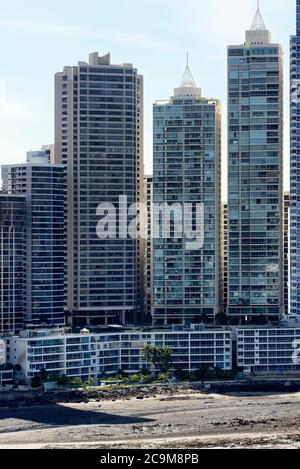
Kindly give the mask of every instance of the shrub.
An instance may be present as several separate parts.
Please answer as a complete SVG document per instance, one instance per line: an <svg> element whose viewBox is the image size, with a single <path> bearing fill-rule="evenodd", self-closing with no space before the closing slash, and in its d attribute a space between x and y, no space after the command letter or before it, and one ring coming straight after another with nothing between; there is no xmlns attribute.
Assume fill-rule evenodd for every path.
<svg viewBox="0 0 300 469"><path fill-rule="evenodd" d="M84 385L83 380L82 382L81 378L77 377L72 379L71 378L70 384L76 386L83 387Z"/></svg>
<svg viewBox="0 0 300 469"><path fill-rule="evenodd" d="M159 373L158 378L159 381L161 381L165 382L169 380L171 376L169 373Z"/></svg>
<svg viewBox="0 0 300 469"><path fill-rule="evenodd" d="M55 379L56 383L60 386L68 386L70 384L70 380L66 375L63 375L55 377Z"/></svg>
<svg viewBox="0 0 300 469"><path fill-rule="evenodd" d="M152 381L152 379L150 375L146 374L142 374L140 378L140 380L144 383L151 383Z"/></svg>
<svg viewBox="0 0 300 469"><path fill-rule="evenodd" d="M134 375L130 375L129 380L130 378L130 381L136 382L141 380L141 375L137 374L132 374Z"/></svg>
<svg viewBox="0 0 300 469"><path fill-rule="evenodd" d="M91 377L91 378L88 379L84 384L85 386L90 387L95 386L95 379Z"/></svg>

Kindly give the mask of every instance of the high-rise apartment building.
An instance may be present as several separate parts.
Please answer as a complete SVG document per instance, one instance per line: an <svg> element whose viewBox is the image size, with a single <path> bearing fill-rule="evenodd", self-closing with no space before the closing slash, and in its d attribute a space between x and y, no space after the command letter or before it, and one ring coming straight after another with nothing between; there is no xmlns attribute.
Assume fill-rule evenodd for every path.
<svg viewBox="0 0 300 469"><path fill-rule="evenodd" d="M3 166L4 173L9 194L14 195L23 195L26 199L26 254L25 317L26 323L34 325L63 325L65 316L64 309L65 302L64 279L65 257L65 219L66 179L65 166L59 165L26 163L17 165Z"/></svg>
<svg viewBox="0 0 300 469"><path fill-rule="evenodd" d="M290 255L291 261L290 308L291 314L300 314L300 0L297 0L297 12L296 35L291 37L290 46L290 89L291 93L290 108L290 220Z"/></svg>
<svg viewBox="0 0 300 469"><path fill-rule="evenodd" d="M68 178L67 200L68 212L67 216L68 236L67 287L67 308L73 323L85 325L135 322L142 305L141 281L140 270L142 262L143 251L138 240L129 238L121 221L123 210L143 199L143 79L131 64L111 65L110 54L101 57L96 53L91 53L88 62L79 62L77 66L67 67L55 76L55 104L56 110L55 161L66 165ZM97 226L102 217L97 210L101 204L116 209L116 236L108 239L100 239L97 233ZM127 197L123 201L119 206L120 197Z"/></svg>
<svg viewBox="0 0 300 469"><path fill-rule="evenodd" d="M152 215L153 193L153 176L145 176L144 181L144 203L146 204L147 210L146 217L147 215L146 223L146 227L145 232L147 236L144 242L144 318L146 322L151 322L152 302L152 235Z"/></svg>
<svg viewBox="0 0 300 469"><path fill-rule="evenodd" d="M170 222L171 229L169 235L165 229L168 219L160 220L154 221L154 231L159 228L153 239L153 321L155 325L172 323L176 324L207 321L213 321L220 308L220 234L221 212L221 112L219 100L202 98L201 89L197 87L187 65L182 81L168 102L157 102L154 106L154 160L153 193L154 205L168 204L170 206L174 204ZM203 235L203 243L193 245L188 241L190 228L198 228L195 214L197 206L205 208L200 223ZM182 217L183 225L178 237L175 219ZM193 207L191 211L187 208L188 204Z"/></svg>
<svg viewBox="0 0 300 469"><path fill-rule="evenodd" d="M244 323L279 319L283 312L283 134L283 53L280 45L271 42L271 34L266 28L258 8L251 29L246 34L245 44L228 48L228 184L229 191L228 208L228 235L229 239L228 258L229 267L228 316L233 322Z"/></svg>
<svg viewBox="0 0 300 469"><path fill-rule="evenodd" d="M290 311L290 193L285 191L284 196L284 313L287 315Z"/></svg>
<svg viewBox="0 0 300 469"><path fill-rule="evenodd" d="M227 311L228 293L228 208L227 204L222 204L222 211L221 234L221 284L220 288L221 292L221 313L225 315Z"/></svg>
<svg viewBox="0 0 300 469"><path fill-rule="evenodd" d="M0 192L0 336L5 334L16 333L22 329L25 315L25 291L26 241L26 201L25 197L21 196L10 195Z"/></svg>

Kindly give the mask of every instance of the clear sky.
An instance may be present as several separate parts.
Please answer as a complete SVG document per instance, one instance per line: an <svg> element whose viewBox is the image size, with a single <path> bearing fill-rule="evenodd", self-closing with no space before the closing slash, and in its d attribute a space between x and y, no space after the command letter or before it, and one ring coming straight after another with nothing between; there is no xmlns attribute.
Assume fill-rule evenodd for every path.
<svg viewBox="0 0 300 469"><path fill-rule="evenodd" d="M0 73L0 164L24 162L26 150L38 149L44 144L52 143L54 138L53 74L57 71L61 71L64 65L76 65L78 61L86 60L89 52L98 51L102 54L111 51L113 63L133 63L145 77L145 163L146 173L152 173L152 103L159 99L167 99L178 84L184 71L187 51L190 55L190 66L196 82L206 97L220 98L223 105L223 159L225 168L227 154L226 143L226 49L229 44L240 44L244 42L244 30L250 28L256 9L256 0L46 0L0 0L0 48L1 52ZM289 141L288 89L289 85L289 36L295 33L295 0L261 0L261 11L267 28L271 30L273 42L282 44L285 52L285 185L288 189Z"/></svg>

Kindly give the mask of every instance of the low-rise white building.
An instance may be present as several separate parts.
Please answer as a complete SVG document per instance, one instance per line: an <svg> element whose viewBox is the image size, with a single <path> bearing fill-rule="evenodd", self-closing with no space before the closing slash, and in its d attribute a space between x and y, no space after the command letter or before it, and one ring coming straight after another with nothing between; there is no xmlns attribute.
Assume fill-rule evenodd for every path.
<svg viewBox="0 0 300 469"><path fill-rule="evenodd" d="M13 375L14 371L12 366L8 366L6 363L6 344L4 340L0 339L0 389L6 384L11 384L13 380Z"/></svg>
<svg viewBox="0 0 300 469"><path fill-rule="evenodd" d="M200 326L193 326L188 330L183 330L179 328L172 330L152 330L148 332L137 330L123 330L119 332L91 333L87 330L77 334L46 330L42 331L27 331L16 337L7 338L8 362L20 365L27 380L31 378L45 368L50 376L65 375L72 378L79 377L83 380L90 378L97 379L105 374L114 374L121 370L128 373L135 373L149 367L143 356L143 349L146 344L151 344L157 346L169 346L172 350L172 369L192 371L198 370L205 366L225 370L232 370L232 346L231 331L226 329L204 329Z"/></svg>
<svg viewBox="0 0 300 469"><path fill-rule="evenodd" d="M294 373L300 373L300 325L292 327L250 327L237 329L237 365L242 368L247 372L251 372L263 374Z"/></svg>
<svg viewBox="0 0 300 469"><path fill-rule="evenodd" d="M10 385L13 383L14 375L14 371L12 367L4 365L0 365L0 389L6 385Z"/></svg>

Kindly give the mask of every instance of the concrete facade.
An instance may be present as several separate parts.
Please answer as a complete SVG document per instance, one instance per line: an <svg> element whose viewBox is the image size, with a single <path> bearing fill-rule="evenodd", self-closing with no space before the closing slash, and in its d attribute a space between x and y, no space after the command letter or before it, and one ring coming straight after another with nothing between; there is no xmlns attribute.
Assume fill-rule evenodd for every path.
<svg viewBox="0 0 300 469"><path fill-rule="evenodd" d="M84 380L93 377L96 381L105 374L115 375L120 370L129 373L136 373L145 368L150 368L143 357L143 350L145 345L168 346L172 348L172 368L189 371L198 370L203 366L228 370L232 369L232 343L230 330L215 329L211 330L195 326L194 330L160 330L145 332L134 330L106 333L91 333L85 330L80 334L52 333L48 331L37 331L25 334L19 337L6 338L8 358L9 363L20 365L27 379L31 378L42 369L46 369L50 376L66 375L71 378L78 377Z"/></svg>

